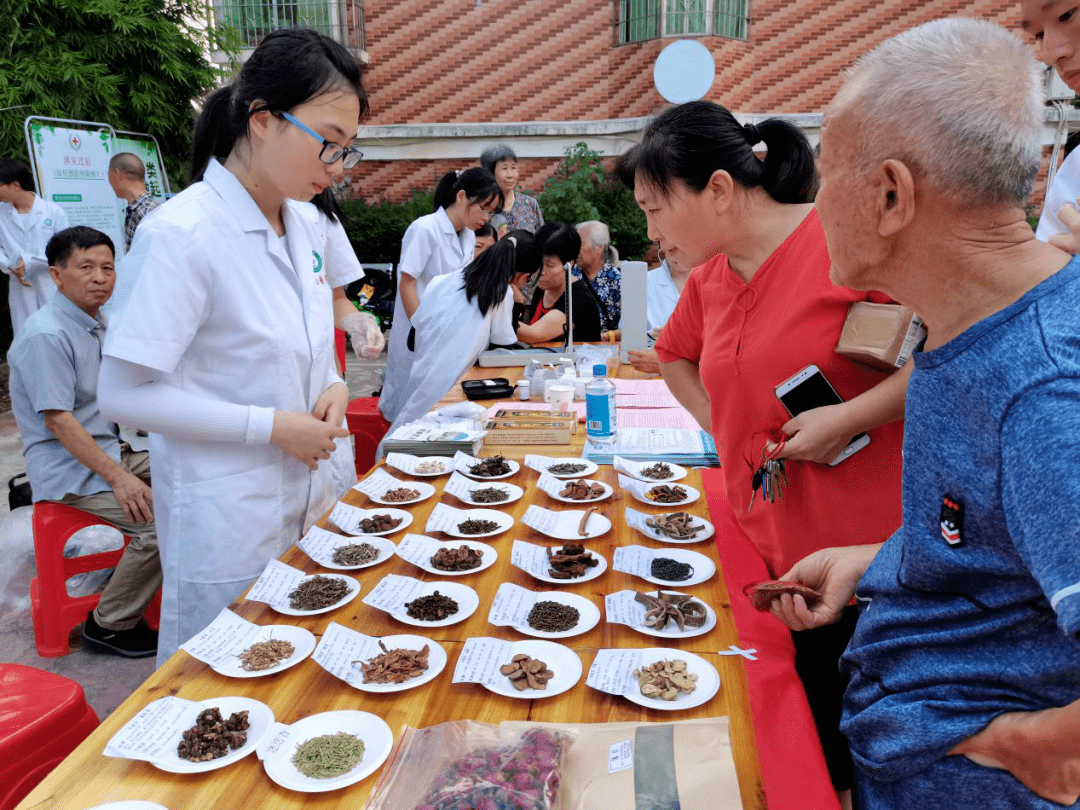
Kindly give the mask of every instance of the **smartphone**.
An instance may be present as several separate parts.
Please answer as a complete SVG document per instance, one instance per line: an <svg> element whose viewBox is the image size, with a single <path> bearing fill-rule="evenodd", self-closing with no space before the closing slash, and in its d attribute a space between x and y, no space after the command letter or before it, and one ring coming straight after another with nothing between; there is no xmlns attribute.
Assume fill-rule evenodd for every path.
<svg viewBox="0 0 1080 810"><path fill-rule="evenodd" d="M775 390L777 396L788 412L793 417L807 410L828 405L840 404L844 402L816 365L811 364L777 386ZM870 443L870 437L866 432L856 435L838 456L828 465L834 467Z"/></svg>

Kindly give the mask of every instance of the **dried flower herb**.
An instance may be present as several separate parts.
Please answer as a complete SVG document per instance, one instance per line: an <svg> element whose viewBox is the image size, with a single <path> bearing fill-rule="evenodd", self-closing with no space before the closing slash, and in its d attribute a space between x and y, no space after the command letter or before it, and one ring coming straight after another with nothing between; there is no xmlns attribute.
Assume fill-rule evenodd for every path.
<svg viewBox="0 0 1080 810"><path fill-rule="evenodd" d="M442 472L445 470L445 463L438 461L426 461L418 464L415 469L417 474L432 474Z"/></svg>
<svg viewBox="0 0 1080 810"><path fill-rule="evenodd" d="M501 488L492 486L493 487L480 488L470 491L470 499L476 503L499 503L509 500L509 493Z"/></svg>
<svg viewBox="0 0 1080 810"><path fill-rule="evenodd" d="M363 759L365 748L363 741L353 735L343 732L311 738L298 746L292 758L293 763L301 774L310 778L321 779L332 778L349 772Z"/></svg>
<svg viewBox="0 0 1080 810"><path fill-rule="evenodd" d="M501 525L497 522L492 520L480 519L469 519L458 524L457 528L460 533L468 535L478 535L496 531Z"/></svg>
<svg viewBox="0 0 1080 810"><path fill-rule="evenodd" d="M289 593L290 603L290 608L296 610L315 610L330 606L341 600L349 591L348 583L342 579L317 575L302 581L294 590Z"/></svg>
<svg viewBox="0 0 1080 810"><path fill-rule="evenodd" d="M384 501L396 503L417 500L420 496L420 491L415 489L411 489L404 487L401 487L389 490L381 497Z"/></svg>
<svg viewBox="0 0 1080 810"><path fill-rule="evenodd" d="M511 468L502 455L498 455L482 460L478 463L470 467L470 474L482 477L493 477L505 475L511 472Z"/></svg>
<svg viewBox="0 0 1080 810"><path fill-rule="evenodd" d="M544 662L524 654L517 654L512 658L510 663L500 667L500 673L508 677L516 689L522 691L529 689L546 690L547 682L555 675Z"/></svg>
<svg viewBox="0 0 1080 810"><path fill-rule="evenodd" d="M465 545L461 545L457 548L440 547L430 559L430 564L435 568L446 571L468 571L479 567L482 563L483 549L473 549Z"/></svg>
<svg viewBox="0 0 1080 810"><path fill-rule="evenodd" d="M337 565L353 566L366 564L376 559L379 553L378 549L368 543L350 543L335 548L332 557L332 562Z"/></svg>
<svg viewBox="0 0 1080 810"><path fill-rule="evenodd" d="M589 568L597 566L599 561L580 544L567 543L556 553L551 548L547 549L549 568L548 575L555 579L571 579L583 576Z"/></svg>
<svg viewBox="0 0 1080 810"><path fill-rule="evenodd" d="M541 632L563 632L576 627L580 619L580 612L572 606L549 600L535 602L527 618L527 622L530 627Z"/></svg>
<svg viewBox="0 0 1080 810"><path fill-rule="evenodd" d="M217 706L202 711L197 718L196 725L182 733L182 741L178 744L177 753L180 758L194 762L205 762L225 756L229 751L241 748L247 741L247 731L250 727L247 710L230 714L228 721L224 721Z"/></svg>
<svg viewBox="0 0 1080 810"><path fill-rule="evenodd" d="M395 528L402 522L403 518L394 518L387 514L377 515L371 517L362 519L359 524L359 531L363 533L376 533L389 531Z"/></svg>
<svg viewBox="0 0 1080 810"><path fill-rule="evenodd" d="M380 639L379 646L384 652L366 662L352 662L360 663L364 683L384 684L389 683L397 684L419 676L428 669L430 648L427 644L420 650L394 649L389 651Z"/></svg>
<svg viewBox="0 0 1080 810"><path fill-rule="evenodd" d="M600 483L596 482L587 483L580 480L574 480L566 483L563 488L559 493L559 497L575 500L594 500L602 497L605 493L605 488Z"/></svg>
<svg viewBox="0 0 1080 810"><path fill-rule="evenodd" d="M458 612L459 606L455 600L442 594L437 590L433 594L421 596L411 602L405 604L408 616L423 621L441 621Z"/></svg>
<svg viewBox="0 0 1080 810"><path fill-rule="evenodd" d="M659 462L648 467L642 468L640 472L642 476L656 480L665 480L670 478L674 475L673 471L669 465L663 462Z"/></svg>
<svg viewBox="0 0 1080 810"><path fill-rule="evenodd" d="M271 639L253 644L239 654L240 664L243 670L251 672L264 671L272 668L291 657L295 651L294 645L287 641L279 639Z"/></svg>
<svg viewBox="0 0 1080 810"><path fill-rule="evenodd" d="M694 574L694 569L692 565L669 558L663 557L658 557L651 560L650 571L652 577L666 581L675 582L689 580Z"/></svg>
<svg viewBox="0 0 1080 810"><path fill-rule="evenodd" d="M569 463L558 463L548 467L547 472L553 475L572 475L580 473L587 469L587 465L583 464Z"/></svg>
<svg viewBox="0 0 1080 810"><path fill-rule="evenodd" d="M705 528L703 524L693 526L693 516L686 512L675 512L653 516L646 519L646 525L662 535L672 539L683 540L692 539Z"/></svg>
<svg viewBox="0 0 1080 810"><path fill-rule="evenodd" d="M633 673L638 679L640 692L643 696L672 701L682 692L689 694L695 690L698 675L687 672L687 663L681 659L660 661L643 667Z"/></svg>
<svg viewBox="0 0 1080 810"><path fill-rule="evenodd" d="M646 497L650 500L659 503L679 503L683 501L687 498L688 494L687 490L677 485L655 485L645 492Z"/></svg>

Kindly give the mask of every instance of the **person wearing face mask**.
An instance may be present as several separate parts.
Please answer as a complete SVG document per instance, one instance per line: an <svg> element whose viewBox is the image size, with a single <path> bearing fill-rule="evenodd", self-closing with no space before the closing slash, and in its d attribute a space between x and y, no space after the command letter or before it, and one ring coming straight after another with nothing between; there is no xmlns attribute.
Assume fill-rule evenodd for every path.
<svg viewBox="0 0 1080 810"><path fill-rule="evenodd" d="M398 270L399 283L388 347L387 364L379 408L388 421L395 422L409 396L407 385L414 358L413 351L407 343L412 328L411 319L419 306L428 284L438 276L460 270L475 258L475 230L488 221L492 212L502 204L502 193L494 177L486 169L474 167L463 171L451 171L442 177L435 190L433 213L421 217L410 224L403 238Z"/></svg>
<svg viewBox="0 0 1080 810"><path fill-rule="evenodd" d="M270 33L247 60L234 82L214 92L206 101L195 126L192 184L144 222L122 269L130 283L107 336L99 381L99 402L106 419L150 431L154 500L164 576L158 664L204 627L334 503L329 459L336 438L348 435L342 424L349 391L334 369L332 341L333 313L323 292L327 281L319 234L299 209L360 159L350 144L367 105L356 60L343 46L312 30L290 29Z"/></svg>

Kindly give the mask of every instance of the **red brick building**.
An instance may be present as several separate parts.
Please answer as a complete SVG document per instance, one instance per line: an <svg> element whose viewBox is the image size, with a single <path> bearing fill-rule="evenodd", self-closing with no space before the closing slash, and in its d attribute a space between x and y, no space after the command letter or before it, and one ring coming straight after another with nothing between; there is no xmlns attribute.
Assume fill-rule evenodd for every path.
<svg viewBox="0 0 1080 810"><path fill-rule="evenodd" d="M483 147L503 140L519 151L523 187L537 189L552 171L565 147L581 140L609 155L622 151L640 129L644 119L667 105L653 86L652 65L663 47L689 30L707 32L697 37L714 55L717 75L708 96L748 120L787 113L815 139L818 115L840 85L842 73L863 53L889 36L927 20L950 15L981 16L1018 31L1018 0L925 0L921 2L845 0L366 0L363 10L365 47L369 62L365 78L373 111L359 131L365 159L350 179L355 192L366 197L400 199L414 187L430 187L440 172L473 164Z"/></svg>

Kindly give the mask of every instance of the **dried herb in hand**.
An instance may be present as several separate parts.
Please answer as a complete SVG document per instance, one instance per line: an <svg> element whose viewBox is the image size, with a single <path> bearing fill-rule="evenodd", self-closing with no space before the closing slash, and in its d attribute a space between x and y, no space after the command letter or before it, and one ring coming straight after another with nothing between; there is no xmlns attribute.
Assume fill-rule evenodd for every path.
<svg viewBox="0 0 1080 810"><path fill-rule="evenodd" d="M365 750L364 742L353 735L342 732L331 735L326 735L312 738L299 745L292 758L292 762L303 775L310 778L323 779L336 777L349 772L362 760Z"/></svg>

